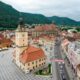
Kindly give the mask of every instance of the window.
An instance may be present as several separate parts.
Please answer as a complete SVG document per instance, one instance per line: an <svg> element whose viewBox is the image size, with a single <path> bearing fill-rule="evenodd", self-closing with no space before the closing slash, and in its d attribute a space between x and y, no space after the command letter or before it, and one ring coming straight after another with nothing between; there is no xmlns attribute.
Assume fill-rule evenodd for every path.
<svg viewBox="0 0 80 80"><path fill-rule="evenodd" d="M42 59L39 59L39 63L41 60Z"/></svg>
<svg viewBox="0 0 80 80"><path fill-rule="evenodd" d="M32 69L29 71L32 72Z"/></svg>
<svg viewBox="0 0 80 80"><path fill-rule="evenodd" d="M24 34L22 34L22 37L24 37Z"/></svg>
<svg viewBox="0 0 80 80"><path fill-rule="evenodd" d="M41 64L38 65L41 66Z"/></svg>
<svg viewBox="0 0 80 80"><path fill-rule="evenodd" d="M24 64L23 64L24 66L26 65Z"/></svg>
<svg viewBox="0 0 80 80"><path fill-rule="evenodd" d="M34 62L31 63L34 64Z"/></svg>
<svg viewBox="0 0 80 80"><path fill-rule="evenodd" d="M35 67L32 68L35 69Z"/></svg>
<svg viewBox="0 0 80 80"><path fill-rule="evenodd" d="M28 63L28 66L30 66L30 63Z"/></svg>
<svg viewBox="0 0 80 80"><path fill-rule="evenodd" d="M37 61L36 62L37 64Z"/></svg>

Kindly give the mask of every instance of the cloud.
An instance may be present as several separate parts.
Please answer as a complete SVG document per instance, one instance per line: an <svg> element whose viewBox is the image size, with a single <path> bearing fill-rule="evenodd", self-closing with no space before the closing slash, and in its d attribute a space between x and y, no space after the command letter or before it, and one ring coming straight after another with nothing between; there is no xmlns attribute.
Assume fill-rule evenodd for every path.
<svg viewBox="0 0 80 80"><path fill-rule="evenodd" d="M60 16L69 17L75 19L76 20L80 20L79 18L80 14L80 0L0 0L11 5L19 11L23 12L38 13L43 14L47 16L55 16L53 15Z"/></svg>

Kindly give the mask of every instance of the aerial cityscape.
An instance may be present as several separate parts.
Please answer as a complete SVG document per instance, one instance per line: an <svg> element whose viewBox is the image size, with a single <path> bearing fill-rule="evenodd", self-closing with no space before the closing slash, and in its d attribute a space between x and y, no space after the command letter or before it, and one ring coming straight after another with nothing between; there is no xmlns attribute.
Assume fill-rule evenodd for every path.
<svg viewBox="0 0 80 80"><path fill-rule="evenodd" d="M25 0L0 0L0 80L80 80L80 17L79 19L80 14L74 12L79 12L79 3L80 1L76 0L71 0L70 3L69 2L69 0L62 0L62 2L59 0L49 0L43 0L45 1L39 0L29 0L31 1ZM78 6L74 8L74 4ZM66 12L70 10L72 12ZM65 4L67 3L69 3L69 4Z"/></svg>

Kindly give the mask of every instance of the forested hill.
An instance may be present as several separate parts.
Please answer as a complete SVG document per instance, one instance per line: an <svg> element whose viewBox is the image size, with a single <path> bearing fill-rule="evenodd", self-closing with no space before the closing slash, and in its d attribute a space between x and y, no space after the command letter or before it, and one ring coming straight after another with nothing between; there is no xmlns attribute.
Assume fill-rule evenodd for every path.
<svg viewBox="0 0 80 80"><path fill-rule="evenodd" d="M40 14L36 14L26 13L21 12L21 13L13 8L13 7L0 1L0 28L15 28L17 26L19 17L20 17L20 13L21 15L24 19L25 23L30 24L34 24L32 23L37 24L43 24L48 23L46 24L51 23L50 19L49 21L48 18Z"/></svg>
<svg viewBox="0 0 80 80"><path fill-rule="evenodd" d="M5 29L16 28L17 27L18 21L21 15L21 17L23 17L26 24L49 24L53 22L57 24L58 25L66 25L69 26L67 25L72 26L80 26L80 22L78 22L69 18L64 17L60 17L56 16L48 17L45 16L40 14L36 14L28 13L20 12L15 9L11 6L0 1L0 31L1 29Z"/></svg>
<svg viewBox="0 0 80 80"><path fill-rule="evenodd" d="M48 19L52 21L56 24L59 25L72 26L80 26L80 22L76 21L66 17L64 17L52 16L53 17L48 17Z"/></svg>

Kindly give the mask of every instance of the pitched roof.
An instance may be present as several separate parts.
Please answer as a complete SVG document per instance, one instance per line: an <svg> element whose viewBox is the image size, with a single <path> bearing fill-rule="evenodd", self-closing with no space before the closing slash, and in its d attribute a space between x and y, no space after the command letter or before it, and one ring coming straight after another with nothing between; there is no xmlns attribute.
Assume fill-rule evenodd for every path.
<svg viewBox="0 0 80 80"><path fill-rule="evenodd" d="M73 37L76 39L80 39L80 33L74 33Z"/></svg>
<svg viewBox="0 0 80 80"><path fill-rule="evenodd" d="M47 24L39 26L37 26L35 27L35 31L46 31L57 30L57 29L56 25L52 24L49 25Z"/></svg>
<svg viewBox="0 0 80 80"><path fill-rule="evenodd" d="M47 40L51 41L55 39L55 36L45 35L47 34L43 34L38 37L43 38L46 40Z"/></svg>
<svg viewBox="0 0 80 80"><path fill-rule="evenodd" d="M20 61L23 63L25 63L33 61L41 58L46 57L43 50L42 49L31 46L30 46L25 50L24 50L20 56Z"/></svg>
<svg viewBox="0 0 80 80"><path fill-rule="evenodd" d="M1 33L0 35L0 39L1 41L4 37Z"/></svg>

